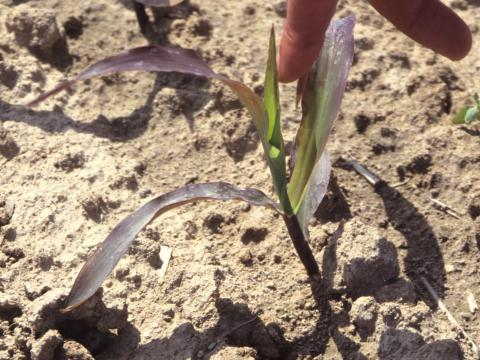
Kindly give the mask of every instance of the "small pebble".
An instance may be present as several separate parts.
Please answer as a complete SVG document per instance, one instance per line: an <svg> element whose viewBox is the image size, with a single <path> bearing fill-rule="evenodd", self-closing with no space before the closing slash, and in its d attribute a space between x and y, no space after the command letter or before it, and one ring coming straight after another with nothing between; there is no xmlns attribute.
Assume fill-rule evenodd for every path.
<svg viewBox="0 0 480 360"><path fill-rule="evenodd" d="M469 309L472 314L475 314L478 308L476 300L472 292L468 291L467 294L467 302L469 306Z"/></svg>

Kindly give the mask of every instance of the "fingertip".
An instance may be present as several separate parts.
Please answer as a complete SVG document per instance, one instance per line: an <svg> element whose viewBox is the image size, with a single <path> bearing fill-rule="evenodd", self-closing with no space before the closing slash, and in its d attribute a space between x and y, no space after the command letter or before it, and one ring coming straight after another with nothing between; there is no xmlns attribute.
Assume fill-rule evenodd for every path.
<svg viewBox="0 0 480 360"><path fill-rule="evenodd" d="M280 46L278 66L279 78L280 82L290 82L295 80L308 71L311 65L317 57L322 46L325 30L326 30L335 10L336 4L336 0L292 0L287 2L287 18Z"/></svg>
<svg viewBox="0 0 480 360"><path fill-rule="evenodd" d="M319 54L320 48L323 42L323 36L315 41L307 44L294 39L293 37L289 35L288 30L285 30L282 35L279 52L277 57L278 75L279 82L286 83L295 81L308 71L311 65L315 60Z"/></svg>
<svg viewBox="0 0 480 360"><path fill-rule="evenodd" d="M282 34L279 51L277 55L277 62L278 78L279 82L286 83L291 82L295 80L295 71L292 72L292 66L290 65L290 61L288 55L288 48L291 44L286 44L286 40L284 40L284 35Z"/></svg>
<svg viewBox="0 0 480 360"><path fill-rule="evenodd" d="M462 22L458 27L457 40L451 42L451 46L450 50L448 54L446 54L451 60L456 61L462 60L464 58L468 55L472 47L472 34L468 26L462 21Z"/></svg>
<svg viewBox="0 0 480 360"><path fill-rule="evenodd" d="M280 51L277 57L278 80L282 83L287 83L295 81L296 79L300 77L300 74L297 74L297 70L294 66L292 67L288 58L289 57L281 56L281 52L282 51Z"/></svg>

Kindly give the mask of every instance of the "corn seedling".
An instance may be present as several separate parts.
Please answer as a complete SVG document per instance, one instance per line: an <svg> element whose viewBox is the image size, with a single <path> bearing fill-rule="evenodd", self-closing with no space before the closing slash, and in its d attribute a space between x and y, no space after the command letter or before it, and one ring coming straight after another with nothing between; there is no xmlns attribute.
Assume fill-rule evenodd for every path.
<svg viewBox="0 0 480 360"><path fill-rule="evenodd" d="M473 97L474 101L475 101L475 105L470 106L465 104L455 115L453 119L454 124L468 124L476 120L480 120L480 98L478 94L479 93L475 93Z"/></svg>
<svg viewBox="0 0 480 360"><path fill-rule="evenodd" d="M154 219L169 210L187 203L204 199L221 200L241 200L253 205L267 207L281 214L295 248L309 276L313 278L319 277L319 269L308 243L308 223L325 195L329 180L331 166L325 146L334 121L338 113L353 55L353 30L355 18L351 16L343 19L332 21L327 31L322 51L309 72L298 84L297 99L302 101L302 119L288 166L291 177L287 176L286 153L281 131L278 83L277 78L275 37L272 29L270 39L263 99L241 82L227 78L214 72L193 50L155 46L139 47L100 61L89 67L72 80L65 81L52 90L31 101L31 106L69 87L78 81L82 81L114 72L134 71L174 72L200 76L220 81L232 90L248 110L256 127L272 177L275 191L278 197L279 204L257 189L241 189L231 184L220 182L188 185L160 196L148 202L117 225L84 266L77 277L65 304L66 310L76 307L93 295L116 265L138 233Z"/></svg>
<svg viewBox="0 0 480 360"><path fill-rule="evenodd" d="M144 6L156 7L158 8L175 6L179 4L185 0L133 0L133 8L137 17L137 21L142 31L145 32L146 28L149 23L149 19Z"/></svg>

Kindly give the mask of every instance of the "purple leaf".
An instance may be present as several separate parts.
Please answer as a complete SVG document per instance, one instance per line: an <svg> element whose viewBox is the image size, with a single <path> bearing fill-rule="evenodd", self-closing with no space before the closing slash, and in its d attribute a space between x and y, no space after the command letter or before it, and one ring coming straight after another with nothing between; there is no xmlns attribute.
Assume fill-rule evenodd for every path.
<svg viewBox="0 0 480 360"><path fill-rule="evenodd" d="M105 240L100 244L95 253L84 266L77 277L65 304L65 312L81 304L94 294L114 268L129 246L141 230L157 217L169 210L188 203L200 200L242 200L252 205L268 207L280 213L280 206L258 189L242 189L227 183L217 182L211 183L189 185L162 195L148 202L135 212L129 215L116 226Z"/></svg>
<svg viewBox="0 0 480 360"><path fill-rule="evenodd" d="M170 7L179 4L185 0L135 0L135 1L143 4L148 6L157 7Z"/></svg>
<svg viewBox="0 0 480 360"><path fill-rule="evenodd" d="M253 119L261 138L265 138L268 124L266 118L266 111L261 98L256 95L253 91L242 83L225 77L215 73L201 57L193 50L189 49L166 47L158 45L138 47L104 59L88 67L72 80L68 80L61 83L53 89L39 96L26 105L30 106L34 106L48 98L68 88L78 81L84 81L95 77L104 76L115 72L134 71L174 72L199 76L219 80L226 84L239 98L242 103L249 111Z"/></svg>
<svg viewBox="0 0 480 360"><path fill-rule="evenodd" d="M223 77L214 73L211 69L198 55L194 50L178 48L174 48L158 46L147 46L132 49L114 56L106 58L90 66L73 79L61 83L53 89L39 96L30 102L27 106L34 106L48 98L71 86L78 81L82 81L116 72L131 71L147 71L170 72L177 72L218 79L225 80Z"/></svg>
<svg viewBox="0 0 480 360"><path fill-rule="evenodd" d="M136 48L102 60L92 65L79 74L76 78L63 82L53 89L39 96L27 105L34 106L51 96L70 87L76 82L106 75L114 72L135 71L174 72L205 77L221 81L231 89L250 113L262 143L271 172L274 179L285 178L285 165L283 161L273 159L270 155L276 151L275 144L271 144L268 136L269 122L266 108L262 99L252 90L241 82L229 79L214 72L208 65L195 51L189 49L165 47L157 45ZM277 189L279 196L284 189Z"/></svg>

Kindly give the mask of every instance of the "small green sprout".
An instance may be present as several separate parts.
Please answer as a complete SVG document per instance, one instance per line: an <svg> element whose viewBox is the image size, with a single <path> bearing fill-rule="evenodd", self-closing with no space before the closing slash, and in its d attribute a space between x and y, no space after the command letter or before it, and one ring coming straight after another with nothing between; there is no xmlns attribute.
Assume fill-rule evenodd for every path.
<svg viewBox="0 0 480 360"><path fill-rule="evenodd" d="M468 124L476 120L480 120L480 98L478 94L479 93L475 93L473 97L476 104L472 106L464 105L455 115L453 119L453 124Z"/></svg>

